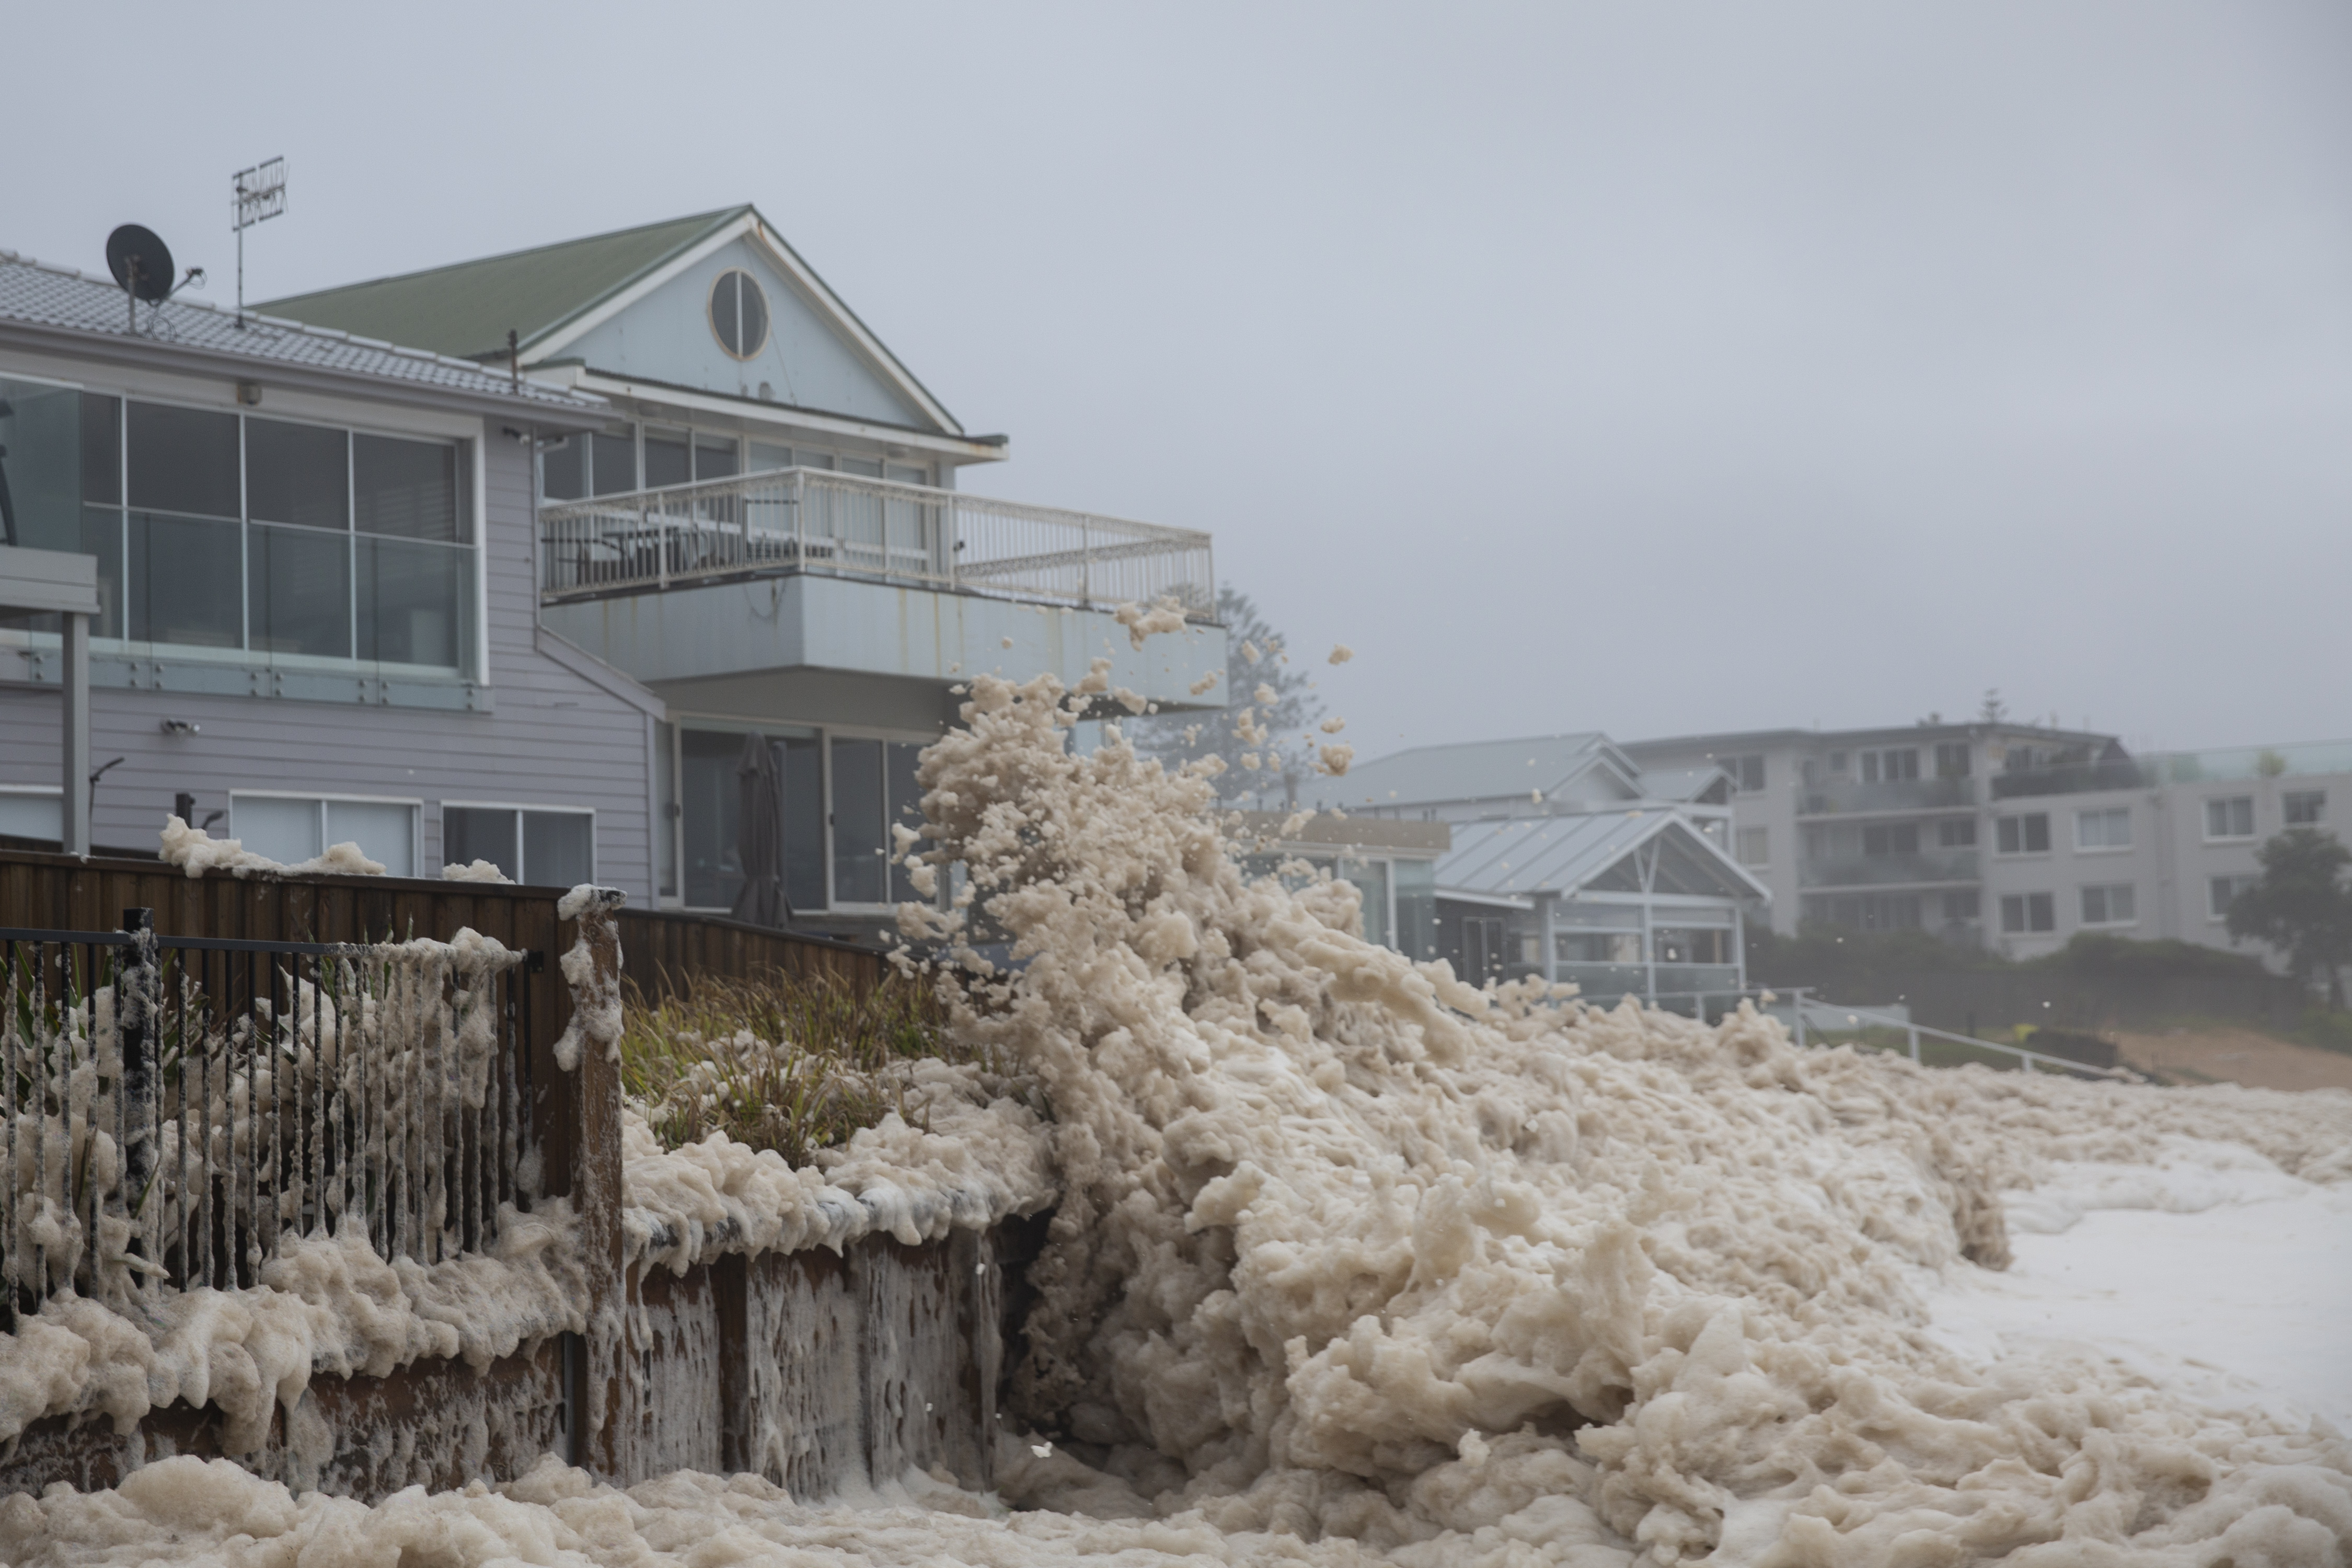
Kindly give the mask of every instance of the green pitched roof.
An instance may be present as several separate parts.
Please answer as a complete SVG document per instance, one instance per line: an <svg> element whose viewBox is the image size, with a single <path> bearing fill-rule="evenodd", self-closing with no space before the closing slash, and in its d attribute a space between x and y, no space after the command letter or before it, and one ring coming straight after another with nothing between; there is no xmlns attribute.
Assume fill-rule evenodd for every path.
<svg viewBox="0 0 2352 1568"><path fill-rule="evenodd" d="M504 353L508 331L515 330L523 347L600 303L751 209L737 207L271 301L252 308L261 313L458 357L479 358Z"/></svg>

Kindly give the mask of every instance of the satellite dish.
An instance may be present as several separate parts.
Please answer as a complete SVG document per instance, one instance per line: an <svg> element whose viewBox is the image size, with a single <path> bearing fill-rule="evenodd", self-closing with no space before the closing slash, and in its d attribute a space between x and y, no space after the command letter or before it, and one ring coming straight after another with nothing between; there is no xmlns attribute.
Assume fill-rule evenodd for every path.
<svg viewBox="0 0 2352 1568"><path fill-rule="evenodd" d="M173 290L174 264L169 249L159 237L142 226L129 223L114 229L105 244L109 268L116 282L137 299L156 304L169 298Z"/></svg>

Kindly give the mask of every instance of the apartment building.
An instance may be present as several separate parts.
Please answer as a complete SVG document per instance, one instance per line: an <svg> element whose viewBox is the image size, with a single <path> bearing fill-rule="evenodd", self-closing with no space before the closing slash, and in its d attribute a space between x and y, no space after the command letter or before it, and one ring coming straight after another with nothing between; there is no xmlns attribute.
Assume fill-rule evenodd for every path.
<svg viewBox="0 0 2352 1568"><path fill-rule="evenodd" d="M1717 765L1731 781L1732 856L1773 893L1772 927L1924 931L2021 958L2053 951L2080 931L2184 940L2228 949L2228 904L2257 877L2259 846L2284 828L2306 825L2352 836L2352 743L2323 743L2131 755L2114 735L2002 721L1850 731L1758 731L1631 742L1623 750L1644 767Z"/></svg>

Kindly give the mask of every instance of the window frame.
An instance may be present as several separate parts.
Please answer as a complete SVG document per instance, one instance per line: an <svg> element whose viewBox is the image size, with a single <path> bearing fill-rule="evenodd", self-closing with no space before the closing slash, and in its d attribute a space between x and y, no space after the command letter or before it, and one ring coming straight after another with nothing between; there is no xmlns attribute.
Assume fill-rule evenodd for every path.
<svg viewBox="0 0 2352 1568"><path fill-rule="evenodd" d="M2252 793L2228 795L2203 796L2203 841L2207 843L2244 843L2259 837L2254 798ZM2233 807L2241 805L2244 807L2247 825L2244 832L2225 831L2218 834L2213 831L2216 809Z"/></svg>
<svg viewBox="0 0 2352 1568"><path fill-rule="evenodd" d="M61 841L62 834L64 792L61 784L0 784L0 797L11 799L29 799L45 800L56 805L59 824L59 837ZM48 835L35 835L36 841L47 841Z"/></svg>
<svg viewBox="0 0 2352 1568"><path fill-rule="evenodd" d="M739 363L749 363L763 353L772 337L773 317L772 306L758 278L748 268L730 265L713 277L705 295L706 322L715 342L730 358ZM716 315L718 291L720 285L730 278L739 276L749 282L761 307L762 329L758 342L738 352L719 331ZM739 287L736 304L740 337L741 292Z"/></svg>
<svg viewBox="0 0 2352 1568"><path fill-rule="evenodd" d="M227 837L241 838L235 817L239 800L307 801L316 803L320 809L320 854L332 846L328 835L325 808L331 804L403 805L410 808L410 878L415 878L425 858L422 851L423 815L427 802L421 796L376 795L333 791L230 788L228 792Z"/></svg>
<svg viewBox="0 0 2352 1568"><path fill-rule="evenodd" d="M2116 929L2136 926L2140 923L2137 897L2137 882L2124 881L2114 883L2087 884L2078 887L2078 923L2085 929ZM2132 910L2128 916L2118 917L2114 911L2116 894L2123 893ZM2104 912L2095 919L2091 912L2091 900L2097 894Z"/></svg>
<svg viewBox="0 0 2352 1568"><path fill-rule="evenodd" d="M2001 936L2031 936L2054 933L2056 927L2054 894L2045 891L2000 894L1998 914ZM2036 912L2045 912L2046 923L2037 926L2032 922ZM2020 916L2020 922L2012 926L2010 916L2013 906Z"/></svg>
<svg viewBox="0 0 2352 1568"><path fill-rule="evenodd" d="M2315 826L2326 821L2327 792L2323 789L2283 791L2281 795L2282 821L2284 826ZM2309 815L2298 816L2297 810L2307 805Z"/></svg>
<svg viewBox="0 0 2352 1568"><path fill-rule="evenodd" d="M2075 811L2074 851L2079 855L2109 855L2129 853L2134 847L2134 831L2133 814L2128 805L2112 806L2079 808ZM2124 821L2124 837L2120 843L2111 842L2090 843L2085 840L2085 827L2093 818L2110 819L2119 816Z"/></svg>
<svg viewBox="0 0 2352 1568"><path fill-rule="evenodd" d="M158 390L133 387L131 381L104 384L20 375L12 370L7 375L112 400L117 405L115 439L116 500L81 502L85 510L111 513L122 603L118 611L122 636L90 636L93 651L136 657L170 649L170 655L286 669L396 671L399 679L455 679L483 685L488 681L487 468L478 430L404 427L369 420L364 407L347 416L331 412L264 409L232 401L226 405L187 395L184 384ZM234 648L131 637L131 521L133 514L234 525L238 529L239 638ZM361 538L394 540L468 555L457 609L467 624L456 626L457 659L453 665L424 665L364 658L358 650L358 548ZM253 648L252 528L289 529L344 540L349 653L345 655L280 653ZM233 519L135 507L130 500L130 406L135 404L232 416L236 430L238 516ZM355 437L362 435L453 448L458 467L454 491L471 538L451 542L407 540L357 529ZM252 518L247 424L252 419L341 432L345 441L346 519L339 531Z"/></svg>
<svg viewBox="0 0 2352 1568"><path fill-rule="evenodd" d="M1993 852L1996 857L2013 859L2046 856L2052 853L2052 839L2049 830L2049 815L2046 811L2001 814L1995 817L1996 827ZM2018 848L2007 848L2002 846L2003 827L2011 823L2017 824ZM2031 846L2027 825L2037 820L2042 824L2042 843L2039 848Z"/></svg>
<svg viewBox="0 0 2352 1568"><path fill-rule="evenodd" d="M684 737L689 731L742 736L756 733L772 742L791 737L814 739L818 748L824 842L824 906L795 912L848 915L867 918L890 916L901 900L873 903L842 901L837 895L833 839L835 800L832 745L835 738L927 746L940 738L938 731L919 732L880 727L777 721L751 721L735 716L672 711L668 719L674 787L684 797ZM677 895L663 906L686 910L725 913L725 907L687 902L687 829L682 807L676 832ZM940 898L948 897L949 879L941 878ZM891 820L886 803L884 832L887 837Z"/></svg>
<svg viewBox="0 0 2352 1568"><path fill-rule="evenodd" d="M2208 894L2207 900L2208 920L2210 923L2226 922L2230 905L2214 908L2213 894L2219 886L2226 883L2231 886L2231 904L2260 880L2257 876L2248 873L2236 874L2210 875L2206 879Z"/></svg>
<svg viewBox="0 0 2352 1568"><path fill-rule="evenodd" d="M447 865L446 813L451 809L513 812L518 865L512 880L523 885L554 885L530 883L522 817L526 813L586 816L589 820L589 881L594 881L599 856L596 829L598 812L594 806L490 800L445 799L438 803L439 820L436 825L442 829L440 858Z"/></svg>
<svg viewBox="0 0 2352 1568"><path fill-rule="evenodd" d="M895 743L927 746L940 737L936 732L922 737L876 727L821 724L807 726L817 731L824 785L827 912L862 916L893 915L901 900L891 899L880 903L845 901L839 896L835 874L838 853L835 843L836 802L833 765L835 739L880 742L883 745L883 781L887 791L889 779L888 746ZM884 880L887 891L896 865L890 854L890 829L896 819L886 795L883 816Z"/></svg>

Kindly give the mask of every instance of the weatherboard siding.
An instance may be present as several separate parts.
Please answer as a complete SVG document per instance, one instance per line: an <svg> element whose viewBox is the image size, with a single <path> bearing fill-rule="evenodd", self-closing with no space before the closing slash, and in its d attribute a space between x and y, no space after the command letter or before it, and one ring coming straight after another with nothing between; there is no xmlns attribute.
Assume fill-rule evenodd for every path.
<svg viewBox="0 0 2352 1568"><path fill-rule="evenodd" d="M99 786L92 841L128 848L152 846L177 792L194 792L201 812L226 808L230 790L387 796L422 801L419 871L428 875L442 864L439 803L451 799L594 809L597 879L649 905L650 719L639 707L538 648L527 451L494 427L481 445L486 489L488 687L495 710L485 713L95 688L91 694L93 765L124 757ZM55 686L0 685L0 784L55 785L59 765L59 698ZM198 724L195 735L166 735L166 718Z"/></svg>
<svg viewBox="0 0 2352 1568"><path fill-rule="evenodd" d="M891 387L749 241L739 237L560 349L562 357L578 358L598 372L697 388L721 395L756 396L764 381L779 403L903 426L930 426L930 419ZM723 271L740 267L759 279L770 307L771 331L761 352L748 361L736 361L720 349L709 322L708 301L712 284Z"/></svg>

